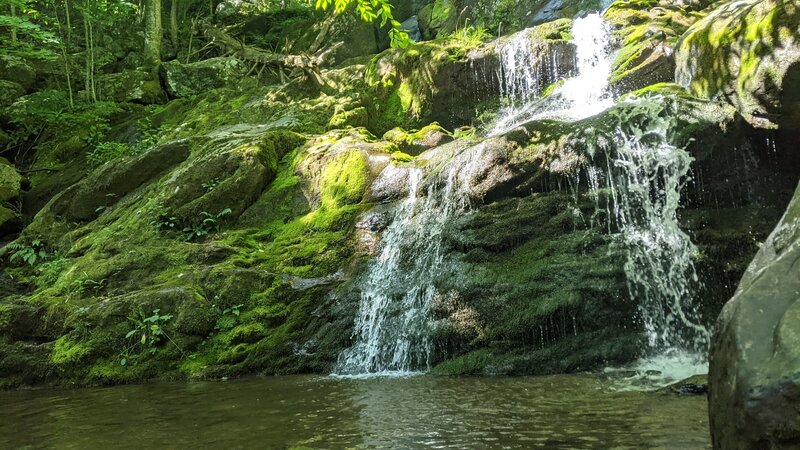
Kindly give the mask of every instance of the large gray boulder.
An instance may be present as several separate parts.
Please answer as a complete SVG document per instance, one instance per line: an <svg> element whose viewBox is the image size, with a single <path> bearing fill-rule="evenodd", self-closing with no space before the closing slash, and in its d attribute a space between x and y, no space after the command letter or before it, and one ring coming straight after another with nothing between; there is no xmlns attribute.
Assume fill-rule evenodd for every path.
<svg viewBox="0 0 800 450"><path fill-rule="evenodd" d="M165 103L166 97L157 79L149 73L141 71L126 71L124 72L102 75L97 78L97 93L100 98L106 100L112 100L118 102L126 102L146 104Z"/></svg>
<svg viewBox="0 0 800 450"><path fill-rule="evenodd" d="M710 354L710 413L712 438L715 449L797 449L800 445L800 264L800 186L785 214L745 273L734 297L724 308L718 320Z"/></svg>
<svg viewBox="0 0 800 450"><path fill-rule="evenodd" d="M183 64L176 60L164 63L160 67L160 74L164 87L171 98L186 98L201 94L209 90L222 87L239 80L245 75L247 70L244 63L235 58L219 57L188 64Z"/></svg>

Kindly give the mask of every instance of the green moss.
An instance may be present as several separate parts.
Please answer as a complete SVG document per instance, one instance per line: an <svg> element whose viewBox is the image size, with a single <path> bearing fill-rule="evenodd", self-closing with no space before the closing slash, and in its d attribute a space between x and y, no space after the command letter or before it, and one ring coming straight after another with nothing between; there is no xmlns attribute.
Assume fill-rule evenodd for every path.
<svg viewBox="0 0 800 450"><path fill-rule="evenodd" d="M488 350L483 349L469 353L441 363L432 369L432 374L453 376L460 375L471 375L480 374L490 360L491 356Z"/></svg>
<svg viewBox="0 0 800 450"><path fill-rule="evenodd" d="M6 305L0 304L0 330L6 330L9 326L13 319L13 309L10 305Z"/></svg>
<svg viewBox="0 0 800 450"><path fill-rule="evenodd" d="M358 107L354 109L343 111L334 114L328 122L327 127L328 130L352 127L365 127L368 123L368 114L366 108L362 107Z"/></svg>
<svg viewBox="0 0 800 450"><path fill-rule="evenodd" d="M69 335L65 335L56 340L54 348L51 357L51 361L57 365L62 365L75 364L79 363L90 354L91 348L84 343L76 343L72 341Z"/></svg>
<svg viewBox="0 0 800 450"><path fill-rule="evenodd" d="M238 325L228 333L229 339L232 344L247 343L253 343L258 341L265 337L268 333L263 324L257 322Z"/></svg>
<svg viewBox="0 0 800 450"><path fill-rule="evenodd" d="M368 171L366 158L360 151L354 150L339 155L326 165L321 180L321 207L325 211L317 215L316 220L323 222L330 219L330 215L324 213L328 210L334 210L341 207L358 203L362 200L368 181Z"/></svg>
<svg viewBox="0 0 800 450"><path fill-rule="evenodd" d="M780 85L790 62L783 50L800 42L800 9L793 0L771 0L757 3L746 2L722 4L702 20L693 25L681 38L676 55L678 66L677 77L694 95L704 98L713 98L723 93L749 119L754 115L763 116L765 112L778 113L773 104L780 92Z"/></svg>

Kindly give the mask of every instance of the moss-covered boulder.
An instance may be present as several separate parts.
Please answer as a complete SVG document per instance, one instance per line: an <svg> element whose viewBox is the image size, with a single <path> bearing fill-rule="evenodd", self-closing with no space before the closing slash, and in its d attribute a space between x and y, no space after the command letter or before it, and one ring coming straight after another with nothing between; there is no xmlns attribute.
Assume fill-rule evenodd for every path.
<svg viewBox="0 0 800 450"><path fill-rule="evenodd" d="M239 82L246 72L246 66L237 58L218 57L208 59L193 63L185 64L175 60L161 64L159 71L161 80L169 96L173 98L186 98L198 95L210 90Z"/></svg>
<svg viewBox="0 0 800 450"><path fill-rule="evenodd" d="M281 130L275 130L251 135L248 128L221 130L209 137L210 142L197 151L186 165L173 172L162 188L164 194L162 204L179 223L189 223L202 220L205 214L218 214L222 211L228 211L229 219L236 219L258 199L265 187L274 180L278 169L278 163L285 155L299 147L305 142L305 138L299 134Z"/></svg>
<svg viewBox="0 0 800 450"><path fill-rule="evenodd" d="M674 49L679 38L692 24L704 16L704 12L698 11L691 5L683 5L665 1L650 0L646 1L616 1L604 13L604 17L614 28L614 34L622 44L612 64L612 74L609 82L611 89L620 94L658 83L674 81L675 66Z"/></svg>
<svg viewBox="0 0 800 450"><path fill-rule="evenodd" d="M19 84L27 91L31 89L35 83L37 74L33 66L21 57L5 54L0 57L0 80L7 80Z"/></svg>
<svg viewBox="0 0 800 450"><path fill-rule="evenodd" d="M406 131L398 127L391 129L384 134L383 139L397 144L400 150L405 153L414 156L418 155L424 151L447 143L453 141L452 134L435 122L417 130Z"/></svg>
<svg viewBox="0 0 800 450"><path fill-rule="evenodd" d="M706 98L723 99L732 103L753 125L769 128L777 125L797 130L799 121L800 90L797 83L800 78L800 8L794 0L776 0L762 1L750 0L723 3L703 19L694 24L682 37L676 49L677 80L694 94Z"/></svg>
<svg viewBox="0 0 800 450"><path fill-rule="evenodd" d="M5 158L0 158L0 202L4 202L12 199L18 196L20 192L22 178L14 166L9 163Z"/></svg>
<svg viewBox="0 0 800 450"><path fill-rule="evenodd" d="M176 141L157 147L127 160L110 162L96 170L88 177L66 189L53 198L37 216L32 228L46 227L58 217L71 221L85 222L95 219L104 208L114 204L156 176L163 173L187 158L189 154L189 141Z"/></svg>
<svg viewBox="0 0 800 450"><path fill-rule="evenodd" d="M12 81L4 80L0 80L0 107L4 107L8 106L12 104L20 97L24 94L24 88L18 83Z"/></svg>
<svg viewBox="0 0 800 450"><path fill-rule="evenodd" d="M21 223L19 213L10 208L11 204L7 202L18 197L20 193L22 177L13 166L5 158L0 158L0 237L6 233L18 230Z"/></svg>
<svg viewBox="0 0 800 450"><path fill-rule="evenodd" d="M353 109L341 111L334 114L328 122L327 127L330 130L351 127L366 127L368 124L368 114L366 108L362 107L357 107Z"/></svg>
<svg viewBox="0 0 800 450"><path fill-rule="evenodd" d="M97 77L97 94L99 98L119 102L128 102L146 104L151 104L164 103L166 100L166 96L158 80L149 73L138 71L126 71L117 73L102 75Z"/></svg>
<svg viewBox="0 0 800 450"><path fill-rule="evenodd" d="M796 408L800 401L800 293L800 280L796 265L800 255L800 187L796 193L784 216L747 270L734 296L721 312L715 331L710 354L710 413L713 444L716 449L746 449L759 448L788 449L795 448L800 437L800 411Z"/></svg>

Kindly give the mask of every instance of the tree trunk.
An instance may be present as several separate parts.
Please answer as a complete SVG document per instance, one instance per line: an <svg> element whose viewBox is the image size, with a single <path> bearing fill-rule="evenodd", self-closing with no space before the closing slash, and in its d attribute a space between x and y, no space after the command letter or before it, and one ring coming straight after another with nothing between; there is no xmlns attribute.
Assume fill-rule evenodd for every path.
<svg viewBox="0 0 800 450"><path fill-rule="evenodd" d="M58 15L56 12L55 17L57 22L59 33L63 41L60 46L63 60L67 86L68 88L70 109L74 108L73 89L71 79L69 60L68 55L68 48L69 40L65 38L63 29ZM69 10L67 1L65 0L64 4L66 12L67 21L69 24Z"/></svg>
<svg viewBox="0 0 800 450"><path fill-rule="evenodd" d="M145 65L151 68L157 67L161 61L161 46L163 30L161 16L161 0L145 0L145 29L144 52Z"/></svg>
<svg viewBox="0 0 800 450"><path fill-rule="evenodd" d="M11 39L12 43L16 43L17 41L17 35L16 30L12 25L11 30ZM11 17L16 17L16 9L15 5L12 4L10 8L11 8Z"/></svg>
<svg viewBox="0 0 800 450"><path fill-rule="evenodd" d="M170 37L176 58L178 53L179 48L178 37L178 7L177 9L178 0L171 0L170 11Z"/></svg>

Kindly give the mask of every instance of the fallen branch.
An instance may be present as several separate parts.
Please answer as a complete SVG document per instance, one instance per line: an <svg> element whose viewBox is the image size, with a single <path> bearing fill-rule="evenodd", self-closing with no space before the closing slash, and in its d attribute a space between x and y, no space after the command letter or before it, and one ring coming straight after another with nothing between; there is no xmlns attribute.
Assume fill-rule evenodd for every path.
<svg viewBox="0 0 800 450"><path fill-rule="evenodd" d="M307 73L316 83L324 84L318 68L324 65L333 52L341 46L343 41L325 49L317 51L313 54L304 54L288 55L273 52L245 44L232 36L225 31L212 25L206 24L203 31L205 36L215 45L225 52L241 60L255 65L259 64L295 70L299 69Z"/></svg>

